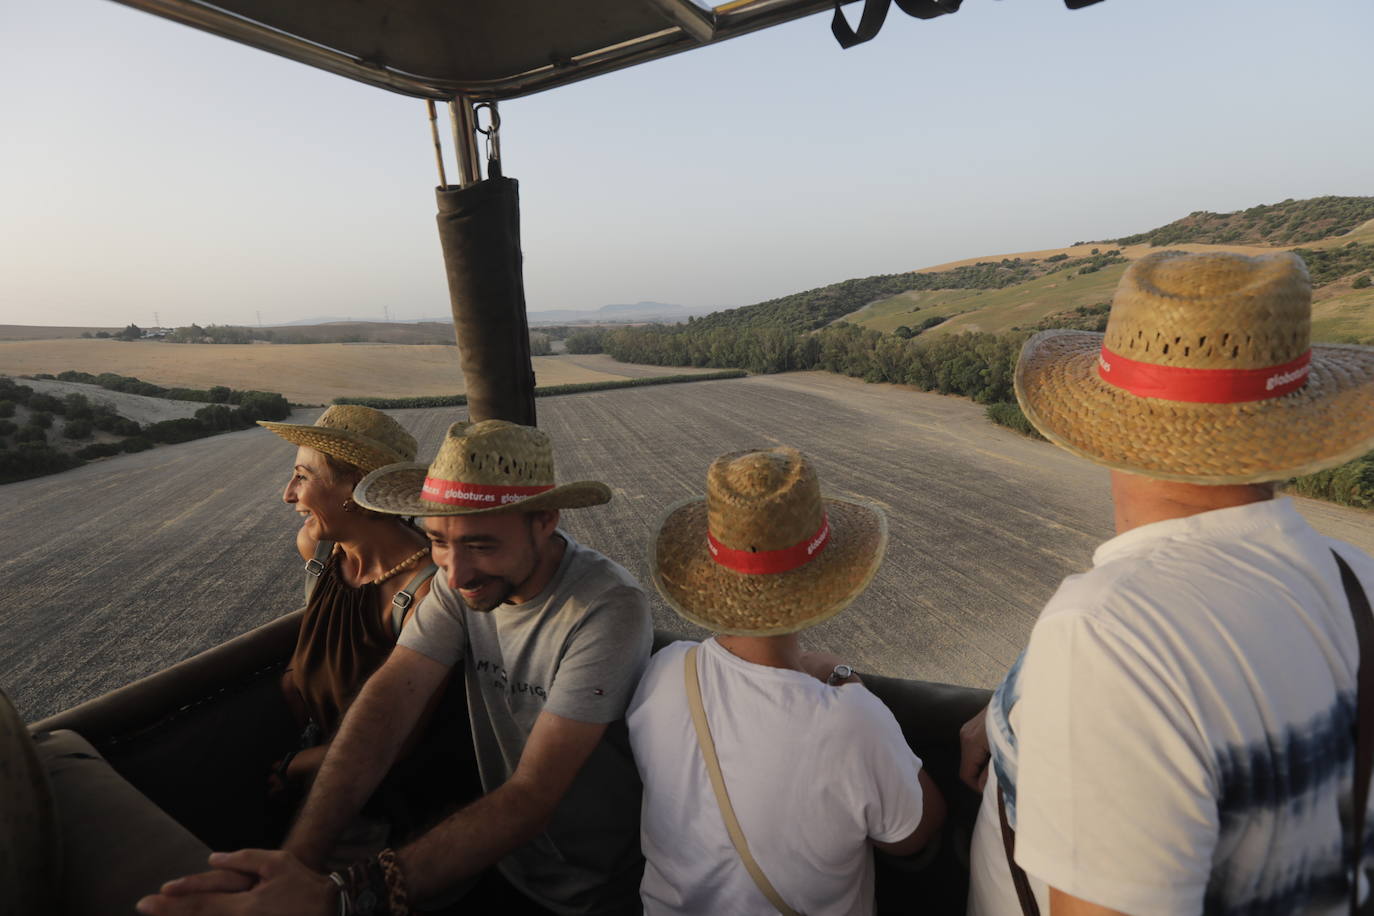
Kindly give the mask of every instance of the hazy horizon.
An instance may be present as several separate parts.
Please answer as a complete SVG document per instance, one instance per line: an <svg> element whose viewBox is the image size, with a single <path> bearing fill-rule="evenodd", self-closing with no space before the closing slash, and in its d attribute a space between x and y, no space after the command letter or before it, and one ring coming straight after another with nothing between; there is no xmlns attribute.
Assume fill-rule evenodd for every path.
<svg viewBox="0 0 1374 916"><path fill-rule="evenodd" d="M970 257L1041 249L1144 231L1202 209L1225 212L1291 198L1374 194L1368 162L1374 139L1364 67L1374 7L1363 0L1338 0L1298 10L1275 0L1111 0L1071 13L1058 0L969 1L958 14L920 22L894 11L877 40L848 51L837 48L824 15L501 105L505 173L521 180L523 245L529 311L593 310L607 304L652 301L700 310L740 306L854 277L905 271ZM229 324L278 324L319 316L404 320L447 315L448 299L433 220L436 175L423 103L349 81L103 0L0 1L6 24L0 82L8 123L0 139L0 324L92 326Z"/></svg>

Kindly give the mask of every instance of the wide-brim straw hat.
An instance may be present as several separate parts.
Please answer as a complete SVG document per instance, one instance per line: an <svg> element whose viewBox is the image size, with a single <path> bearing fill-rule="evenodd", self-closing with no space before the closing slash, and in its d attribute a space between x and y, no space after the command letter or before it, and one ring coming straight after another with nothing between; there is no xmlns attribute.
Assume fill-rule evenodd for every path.
<svg viewBox="0 0 1374 916"><path fill-rule="evenodd" d="M294 444L310 447L369 472L393 463L413 461L417 453L417 442L396 420L381 411L361 405L334 405L325 410L312 426L277 422L256 421L261 425Z"/></svg>
<svg viewBox="0 0 1374 916"><path fill-rule="evenodd" d="M821 496L818 479L808 460L794 448L779 448L724 454L708 470L706 498L683 501L667 510L649 547L648 560L654 583L669 605L685 619L720 634L762 636L792 633L820 623L843 610L865 590L881 564L887 545L887 524L881 509L859 501Z"/></svg>
<svg viewBox="0 0 1374 916"><path fill-rule="evenodd" d="M1015 393L1028 420L1053 443L1101 465L1144 476L1202 484L1244 484L1285 479L1340 465L1374 448L1374 348L1337 344L1311 345L1311 289L1305 264L1289 251L1252 257L1229 253L1189 254L1171 251L1148 255L1127 268L1114 297L1105 334L1062 330L1041 332L1025 343L1015 373Z"/></svg>
<svg viewBox="0 0 1374 916"><path fill-rule="evenodd" d="M434 460L430 464L402 463L379 469L362 479L353 492L356 503L381 513L417 517L491 514L579 508L604 504L611 499L611 491L603 482L581 481L559 485L555 481L551 439L542 430L501 420L489 420L473 423L461 422L451 425Z"/></svg>

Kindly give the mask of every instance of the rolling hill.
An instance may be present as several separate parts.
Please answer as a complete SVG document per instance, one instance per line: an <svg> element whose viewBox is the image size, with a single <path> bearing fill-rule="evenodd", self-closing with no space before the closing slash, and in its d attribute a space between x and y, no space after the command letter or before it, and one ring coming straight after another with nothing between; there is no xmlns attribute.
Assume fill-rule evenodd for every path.
<svg viewBox="0 0 1374 916"><path fill-rule="evenodd" d="M1374 343L1374 285L1356 286L1374 276L1374 197L1325 197L1258 206L1226 215L1200 211L1147 232L1108 241L1077 243L1067 247L966 259L909 272L852 279L695 319L692 329L779 327L798 332L814 330L841 320L883 332L930 336L977 330L995 332L1053 327L1098 328L1105 316L1104 308L1129 261L1165 248L1193 251L1226 250L1253 254L1285 249L1294 250L1308 262L1314 285L1314 334L1319 340Z"/></svg>
<svg viewBox="0 0 1374 916"><path fill-rule="evenodd" d="M889 333L903 326L915 331L925 324L932 324L922 336L975 331L996 332L1054 327L1100 328L1105 321L1105 306L1129 261L1165 248L1192 251L1221 250L1255 253L1292 249L1307 261L1314 285L1313 310L1314 338L1334 342L1374 343L1374 285L1355 286L1374 275L1374 215L1352 227L1338 221L1332 213L1374 214L1374 198L1319 198L1309 201L1295 201L1223 215L1196 213L1150 232L1109 242L1084 243L1066 248L1007 255L1009 259L1060 268L996 290L941 289L904 291L845 315L843 320ZM1084 253L1116 254L1115 262L1087 271L1071 267ZM1255 221L1246 237L1226 243L1182 240L1228 238L1248 224L1238 218L1259 211L1271 222ZM1252 236L1268 227L1287 244L1253 244ZM954 262L921 271L938 274L963 268L968 262ZM1311 234L1320 231L1340 233L1310 241Z"/></svg>

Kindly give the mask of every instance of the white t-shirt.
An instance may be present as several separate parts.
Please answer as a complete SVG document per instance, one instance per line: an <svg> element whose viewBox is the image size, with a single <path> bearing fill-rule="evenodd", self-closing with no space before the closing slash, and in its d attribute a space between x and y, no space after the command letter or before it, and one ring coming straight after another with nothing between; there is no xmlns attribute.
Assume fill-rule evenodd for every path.
<svg viewBox="0 0 1374 916"><path fill-rule="evenodd" d="M1341 829L1350 830L1357 645L1348 603L1331 549L1337 549L1371 594L1374 590L1374 558L1315 532L1286 500L1274 500L1141 526L1100 546L1091 572L1067 578L1042 612L1026 650L994 694L988 717L993 772L975 833L970 913L982 916L1019 913L997 820L995 781L1005 789L1018 863L1027 871L1047 913L1047 884L1081 899L1130 914L1341 913L1348 903Z"/></svg>
<svg viewBox="0 0 1374 916"><path fill-rule="evenodd" d="M920 760L910 750L892 713L861 684L831 687L802 672L757 665L732 654L709 638L697 656L703 703L732 805L756 862L786 903L805 915L873 913L873 865L869 839L892 843L909 837L921 820ZM692 723L684 683L685 654L695 643L677 641L654 655L626 714L632 747L644 786L641 843L647 861L641 891L646 914L777 915L749 876L727 834Z"/></svg>

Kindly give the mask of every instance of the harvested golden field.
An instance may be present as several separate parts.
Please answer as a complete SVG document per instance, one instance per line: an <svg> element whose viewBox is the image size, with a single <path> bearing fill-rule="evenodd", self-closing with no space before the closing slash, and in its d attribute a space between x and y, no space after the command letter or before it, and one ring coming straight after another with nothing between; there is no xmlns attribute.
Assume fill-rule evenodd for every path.
<svg viewBox="0 0 1374 916"><path fill-rule="evenodd" d="M157 341L74 340L0 341L0 374L18 375L76 370L97 374L109 371L169 387L207 388L215 385L280 392L293 402L322 404L337 396L391 397L456 394L465 391L455 346L369 344L251 345L170 344ZM538 386L601 381L643 374L641 366L624 373L587 368L566 357L537 357L533 360ZM664 368L663 375L682 371Z"/></svg>
<svg viewBox="0 0 1374 916"><path fill-rule="evenodd" d="M870 501L886 509L890 539L886 560L864 596L851 608L802 634L806 647L838 652L866 673L989 687L997 683L1021 651L1040 609L1065 576L1090 567L1095 546L1113 535L1109 472L1076 456L987 422L981 404L816 371L551 397L537 403L539 424L554 441L559 480L603 479L615 494L606 506L565 511L559 523L576 538L617 560L643 583L651 581L645 549L664 511L680 499L701 496L710 460L727 451L781 444L801 446L814 463L825 491L834 496ZM298 607L303 568L293 540L301 519L280 500L295 449L266 430L255 428L91 463L69 472L0 486L0 577L9 600L0 607L0 684L31 721L158 670ZM1367 511L1297 498L1296 504L1319 532L1374 550L1374 526ZM392 414L419 439L421 456L432 457L448 425L467 416L463 408L396 410ZM657 627L698 637L701 632L677 618L648 586ZM311 423L320 411L298 410L291 421Z"/></svg>

